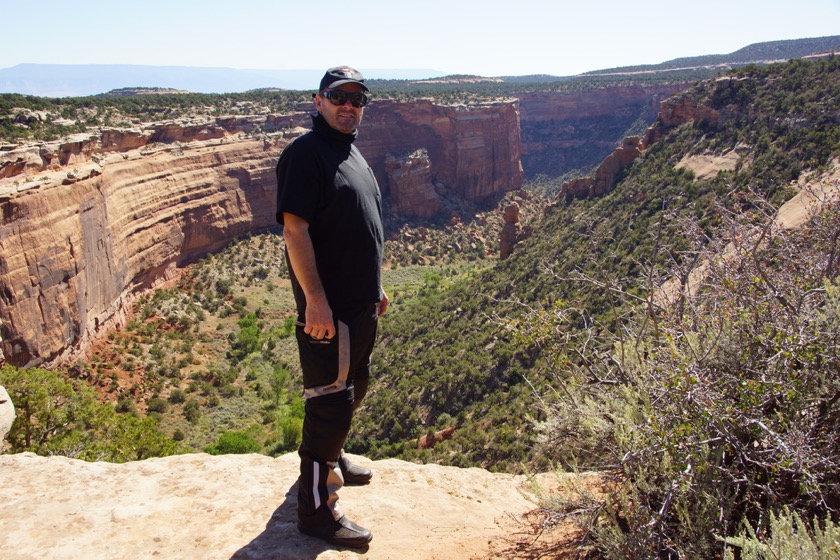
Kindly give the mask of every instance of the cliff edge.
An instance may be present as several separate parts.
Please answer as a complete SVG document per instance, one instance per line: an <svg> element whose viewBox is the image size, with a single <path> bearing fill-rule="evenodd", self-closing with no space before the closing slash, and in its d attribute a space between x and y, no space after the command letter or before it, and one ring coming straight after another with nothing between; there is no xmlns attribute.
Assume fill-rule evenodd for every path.
<svg viewBox="0 0 840 560"><path fill-rule="evenodd" d="M372 461L356 456L353 460L374 470L372 484L341 490L341 506L348 516L372 530L373 540L366 552L339 548L298 533L295 523L298 458L294 453L274 458L261 455L226 455L188 454L121 464L90 463L63 457L44 457L26 453L0 456L0 504L0 547L6 560L42 558L65 559L165 558L170 559L333 559L342 558L436 560L535 557L525 552L536 542L537 546L561 540L569 533L567 527L538 533L524 515L538 507L533 481L523 476L491 473L479 468L464 469L434 465L418 465L393 459ZM539 488L567 486L561 475L540 475Z"/></svg>

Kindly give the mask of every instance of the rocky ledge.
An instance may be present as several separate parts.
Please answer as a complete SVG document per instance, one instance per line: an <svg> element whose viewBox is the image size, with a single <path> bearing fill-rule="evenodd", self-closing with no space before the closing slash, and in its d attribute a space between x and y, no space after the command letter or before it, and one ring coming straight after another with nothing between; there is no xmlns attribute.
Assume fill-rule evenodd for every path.
<svg viewBox="0 0 840 560"><path fill-rule="evenodd" d="M372 484L341 490L341 508L351 518L371 529L374 536L368 550L359 552L338 548L300 534L295 527L298 455L289 454L275 458L259 455L181 455L122 464L92 463L61 457L43 457L25 453L0 456L0 504L0 547L6 560L41 558L84 560L129 558L204 559L335 559L342 558L434 560L537 557L523 555L524 548L552 545L569 537L568 526L545 531L527 514L537 508L536 488L569 490L572 480L590 484L598 478L585 475L541 475L538 486L527 477L435 465L419 465L391 459L372 462L358 456L353 460L374 470Z"/></svg>

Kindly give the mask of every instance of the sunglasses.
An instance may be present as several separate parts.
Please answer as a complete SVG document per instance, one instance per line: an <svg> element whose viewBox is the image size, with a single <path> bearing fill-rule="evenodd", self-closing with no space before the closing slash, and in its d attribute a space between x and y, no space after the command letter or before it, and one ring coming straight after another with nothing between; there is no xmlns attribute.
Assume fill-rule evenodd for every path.
<svg viewBox="0 0 840 560"><path fill-rule="evenodd" d="M342 106L349 100L352 106L356 108L362 108L368 103L369 99L365 93L361 92L347 92L339 90L329 90L321 92L322 97L328 99L333 105Z"/></svg>

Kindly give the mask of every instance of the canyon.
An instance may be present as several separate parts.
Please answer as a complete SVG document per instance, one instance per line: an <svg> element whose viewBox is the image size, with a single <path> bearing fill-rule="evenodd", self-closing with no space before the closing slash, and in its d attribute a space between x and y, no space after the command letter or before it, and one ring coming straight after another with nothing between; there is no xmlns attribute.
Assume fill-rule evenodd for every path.
<svg viewBox="0 0 840 560"><path fill-rule="evenodd" d="M202 117L176 122L151 123L131 129L108 128L58 141L0 148L0 361L19 366L54 365L82 355L93 340L126 321L133 301L144 292L176 279L183 267L222 247L237 237L275 227L274 208L276 193L274 166L283 146L307 130L310 118L305 110L293 114L238 117ZM377 176L389 210L407 218L430 219L441 212L440 192L451 192L471 202L485 203L505 192L520 189L526 176L559 170L556 163L541 167L540 161L562 160L567 152L581 152L569 159L594 165L615 147L616 141L592 139L599 122L618 122L617 129L657 110L661 97L671 94L676 86L534 94L467 105L440 105L428 100L405 102L378 99L367 109L357 144Z"/></svg>

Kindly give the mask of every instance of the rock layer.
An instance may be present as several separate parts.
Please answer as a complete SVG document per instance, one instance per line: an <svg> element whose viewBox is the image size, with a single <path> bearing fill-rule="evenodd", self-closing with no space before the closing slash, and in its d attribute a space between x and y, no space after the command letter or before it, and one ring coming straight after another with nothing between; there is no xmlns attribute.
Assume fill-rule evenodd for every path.
<svg viewBox="0 0 840 560"><path fill-rule="evenodd" d="M570 171L585 171L595 166L621 142L631 127L653 123L660 110L660 102L672 95L688 88L691 84L669 84L665 85L615 87L559 92L536 92L519 94L522 135L522 163L528 177L539 175L559 176Z"/></svg>
<svg viewBox="0 0 840 560"><path fill-rule="evenodd" d="M602 161L596 170L593 176L573 179L562 186L561 193L565 196L566 200L591 198L601 196L611 191L616 186L622 174L645 149L645 145L641 138L635 136L626 138L624 142Z"/></svg>
<svg viewBox="0 0 840 560"><path fill-rule="evenodd" d="M518 203L514 202L505 207L503 214L504 225L500 234L500 260L506 260L511 254L515 245L518 240L520 226L519 225L519 208Z"/></svg>
<svg viewBox="0 0 840 560"><path fill-rule="evenodd" d="M389 155L394 156L424 149L430 159L430 178L445 185L471 201L482 201L504 192L518 189L522 186L523 174L520 158L520 123L517 100L510 100L466 106L442 106L423 100L405 104L386 100L375 103L366 111L357 144L379 178L387 178L386 161ZM388 194L391 186L388 180L380 180L383 192Z"/></svg>
<svg viewBox="0 0 840 560"><path fill-rule="evenodd" d="M431 179L431 162L425 149L421 149L410 154L400 157L388 155L385 162L387 177L395 208L400 214L409 217L432 218L442 209L442 202L435 189Z"/></svg>

